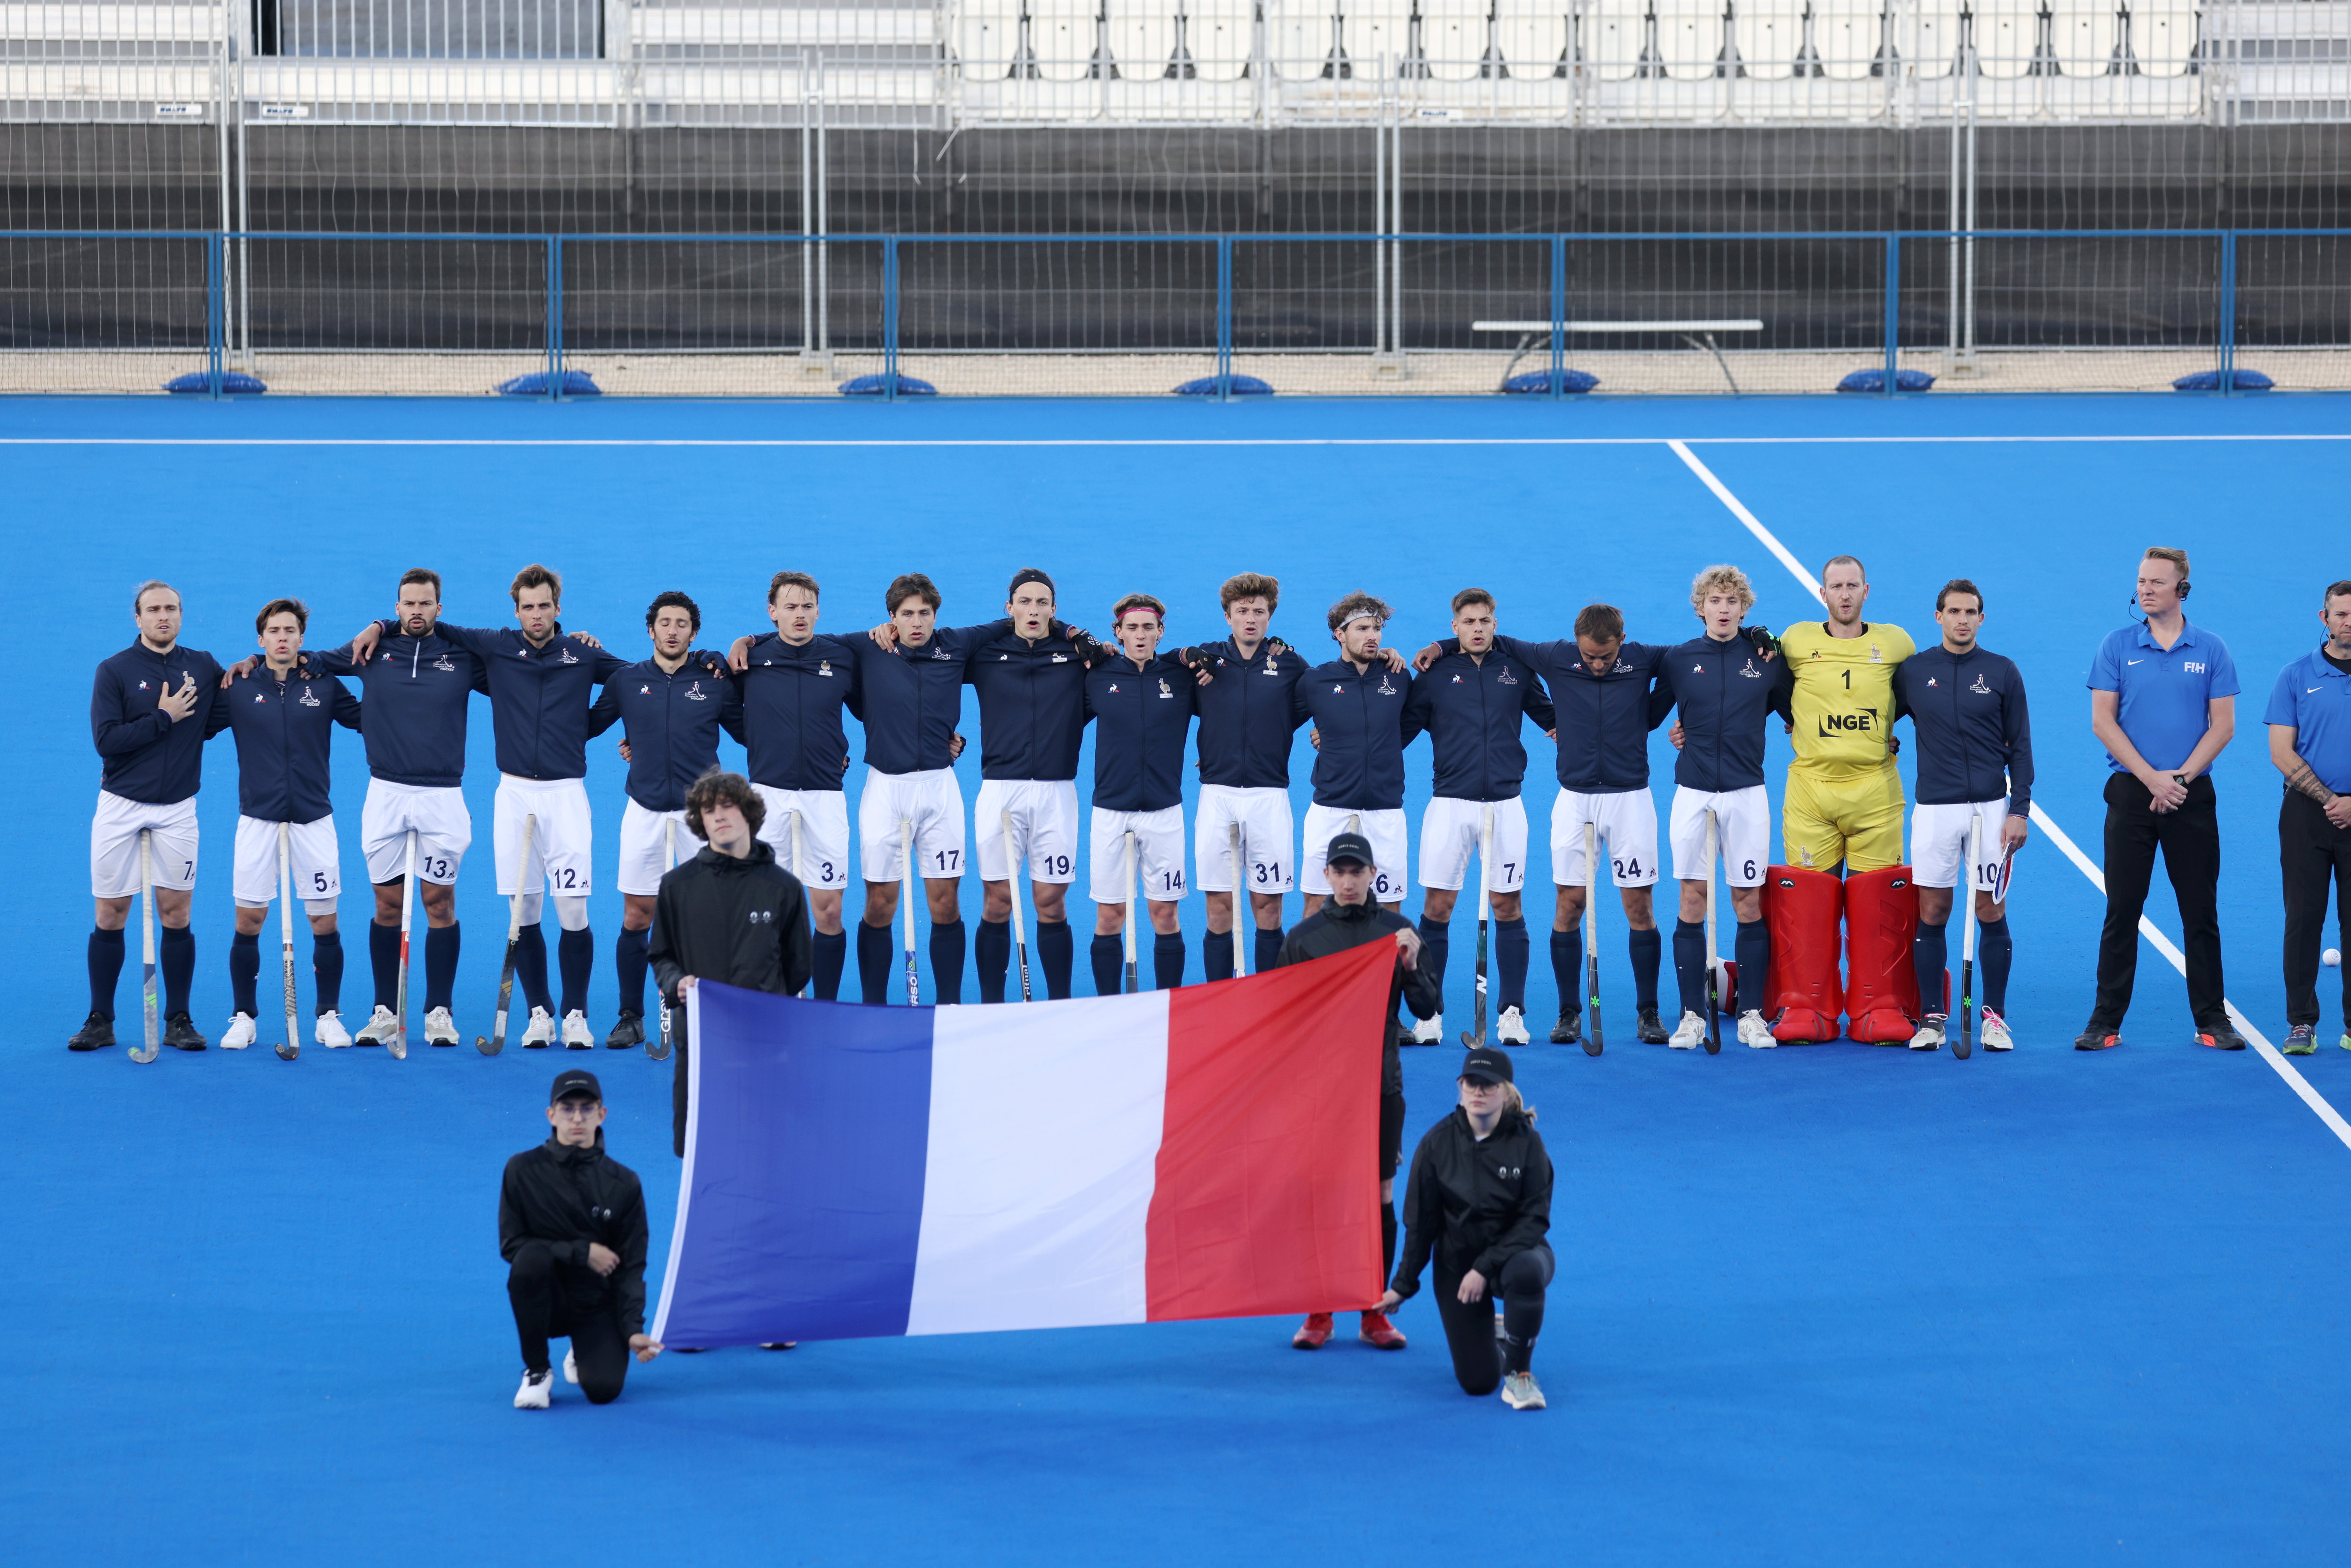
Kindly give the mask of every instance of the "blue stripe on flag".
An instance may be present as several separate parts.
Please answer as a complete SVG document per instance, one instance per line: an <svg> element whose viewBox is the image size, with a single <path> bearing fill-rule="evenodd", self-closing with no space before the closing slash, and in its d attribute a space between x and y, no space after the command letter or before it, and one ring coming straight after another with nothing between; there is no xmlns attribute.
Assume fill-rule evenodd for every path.
<svg viewBox="0 0 2351 1568"><path fill-rule="evenodd" d="M665 1343L692 1346L904 1334L906 1329L923 1210L931 1093L933 1009L868 1007L779 997L705 982L697 987L702 1037L693 1041L698 1091L687 1221L665 1311Z"/></svg>

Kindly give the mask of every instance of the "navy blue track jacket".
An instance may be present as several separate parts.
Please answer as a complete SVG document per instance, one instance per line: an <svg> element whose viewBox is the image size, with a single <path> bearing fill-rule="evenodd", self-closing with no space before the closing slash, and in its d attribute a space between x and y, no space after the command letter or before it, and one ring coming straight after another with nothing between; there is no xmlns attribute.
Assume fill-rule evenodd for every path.
<svg viewBox="0 0 2351 1568"><path fill-rule="evenodd" d="M937 629L922 647L884 649L862 632L841 643L856 661L867 763L881 773L895 776L953 767L951 745L960 716L967 661L979 643L1011 626L1008 618L967 629Z"/></svg>
<svg viewBox="0 0 2351 1568"><path fill-rule="evenodd" d="M1049 623L1048 635L1032 643L1018 635L1008 620L998 632L977 641L967 660L966 677L977 692L981 723L983 779L1005 780L1074 780L1086 723L1084 655L1059 622Z"/></svg>
<svg viewBox="0 0 2351 1568"><path fill-rule="evenodd" d="M206 722L206 737L232 729L238 755L240 814L264 821L308 823L330 815L330 751L333 727L361 730L361 703L341 684L315 664L298 667L283 682L264 663L233 682Z"/></svg>
<svg viewBox="0 0 2351 1568"><path fill-rule="evenodd" d="M461 785L465 759L468 698L473 692L489 693L480 659L434 631L414 639L398 633L395 626L364 665L352 661L349 646L304 654L305 660L332 674L358 678L364 695L362 730L371 776L387 782L417 787L447 788Z"/></svg>
<svg viewBox="0 0 2351 1568"><path fill-rule="evenodd" d="M1654 722L1677 708L1686 734L1674 772L1677 785L1708 792L1725 792L1764 783L1765 718L1773 712L1787 719L1792 682L1784 657L1763 655L1745 633L1719 643L1705 634L1668 650L1649 708Z"/></svg>
<svg viewBox="0 0 2351 1568"><path fill-rule="evenodd" d="M649 811L683 810L686 790L702 774L716 765L720 728L742 741L744 733L742 697L733 679L712 675L706 663L720 656L693 650L674 675L651 658L624 667L606 681L589 716L588 736L601 736L616 722L622 722L631 754L625 789L629 797Z"/></svg>
<svg viewBox="0 0 2351 1568"><path fill-rule="evenodd" d="M1624 642L1613 666L1604 671L1587 671L1575 639L1537 643L1497 634L1496 646L1531 666L1546 683L1555 713L1558 779L1562 788L1593 795L1644 789L1648 786L1647 735L1656 724L1649 710L1653 686L1669 650L1666 646ZM1446 639L1437 645L1447 655L1458 651L1458 639Z"/></svg>
<svg viewBox="0 0 2351 1568"><path fill-rule="evenodd" d="M1355 811L1401 808L1404 792L1405 707L1415 683L1409 674L1391 674L1383 657L1374 657L1366 672L1359 674L1353 664L1343 658L1310 670L1297 684L1293 704L1300 720L1311 718L1321 739L1312 771L1314 803Z"/></svg>
<svg viewBox="0 0 2351 1568"><path fill-rule="evenodd" d="M2033 768L2025 687L2019 669L2010 659L1977 647L1963 654L1952 654L1938 643L1915 652L1893 672L1897 717L1908 714L1917 741L1917 801L1921 804L1964 804L2007 796L2009 815L2029 814Z"/></svg>
<svg viewBox="0 0 2351 1568"><path fill-rule="evenodd" d="M502 773L537 781L584 778L591 689L623 670L625 663L609 651L594 648L561 632L559 621L545 646L533 645L519 628L465 628L442 622L438 630L452 642L476 653L486 669L492 702L496 765ZM385 622L387 632L397 623Z"/></svg>
<svg viewBox="0 0 2351 1568"><path fill-rule="evenodd" d="M1182 803L1185 747L1198 688L1193 673L1170 654L1159 654L1141 669L1123 653L1087 673L1083 691L1086 713L1095 722L1093 805L1101 809L1134 812L1154 811Z"/></svg>
<svg viewBox="0 0 2351 1568"><path fill-rule="evenodd" d="M1406 745L1425 729L1430 735L1434 763L1433 794L1440 797L1486 802L1518 798L1528 761L1520 734L1522 718L1532 718L1539 728L1548 730L1556 723L1553 704L1531 664L1496 645L1480 661L1460 652L1447 652L1415 680L1404 709L1404 740Z"/></svg>
<svg viewBox="0 0 2351 1568"><path fill-rule="evenodd" d="M92 689L91 723L94 746L103 760L101 789L120 798L149 804L172 804L195 795L200 788L202 749L220 693L221 666L208 653L177 645L168 653L155 653L141 640L98 664ZM175 724L158 706L164 689L178 689L192 677L196 685L194 707L187 718Z"/></svg>
<svg viewBox="0 0 2351 1568"><path fill-rule="evenodd" d="M850 756L841 714L843 707L863 719L860 668L853 644L817 634L797 647L772 632L755 640L747 651L748 667L734 677L741 694L748 779L774 789L841 790ZM861 633L854 638L878 655L881 651Z"/></svg>
<svg viewBox="0 0 2351 1568"><path fill-rule="evenodd" d="M1202 783L1238 788L1288 788L1290 758L1301 714L1295 702L1295 688L1311 666L1293 648L1275 653L1261 641L1253 658L1244 663L1231 639L1196 645L1196 651L1208 656L1213 679L1205 686L1196 686L1195 703L1199 716L1198 768Z"/></svg>

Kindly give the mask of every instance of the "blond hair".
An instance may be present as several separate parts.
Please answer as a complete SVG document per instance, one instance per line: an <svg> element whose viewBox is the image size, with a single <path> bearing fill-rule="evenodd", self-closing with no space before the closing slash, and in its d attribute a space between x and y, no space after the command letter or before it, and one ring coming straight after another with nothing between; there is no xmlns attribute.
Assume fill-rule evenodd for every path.
<svg viewBox="0 0 2351 1568"><path fill-rule="evenodd" d="M1693 580L1689 600L1694 609L1702 608L1706 599L1718 591L1734 593L1740 598L1742 610L1753 606L1756 597L1749 579L1740 569L1729 564L1717 564L1702 570Z"/></svg>

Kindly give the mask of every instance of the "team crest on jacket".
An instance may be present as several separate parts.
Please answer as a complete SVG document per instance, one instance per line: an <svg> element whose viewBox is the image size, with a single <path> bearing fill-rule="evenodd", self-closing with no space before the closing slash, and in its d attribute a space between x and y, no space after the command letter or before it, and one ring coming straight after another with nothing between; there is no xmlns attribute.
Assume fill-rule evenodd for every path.
<svg viewBox="0 0 2351 1568"><path fill-rule="evenodd" d="M686 700L702 701L708 701L708 695L699 691L699 682L697 678L684 695Z"/></svg>
<svg viewBox="0 0 2351 1568"><path fill-rule="evenodd" d="M1506 666L1498 677L1498 684L1505 685L1514 685L1520 684Z"/></svg>
<svg viewBox="0 0 2351 1568"><path fill-rule="evenodd" d="M820 676L830 678L832 674L830 665L829 660L820 660L819 673Z"/></svg>
<svg viewBox="0 0 2351 1568"><path fill-rule="evenodd" d="M1985 685L1982 675L1980 672L1976 676L1974 683L1968 689L1972 693L1979 695L1993 695L1991 688Z"/></svg>
<svg viewBox="0 0 2351 1568"><path fill-rule="evenodd" d="M575 664L580 662L574 654L567 648L559 650L558 662L564 664Z"/></svg>
<svg viewBox="0 0 2351 1568"><path fill-rule="evenodd" d="M1755 668L1753 659L1750 655L1740 674L1743 678L1761 678L1761 672Z"/></svg>
<svg viewBox="0 0 2351 1568"><path fill-rule="evenodd" d="M1050 655L1050 663L1057 664L1068 662L1068 656L1058 653Z"/></svg>
<svg viewBox="0 0 2351 1568"><path fill-rule="evenodd" d="M1395 689L1389 682L1387 677L1384 673L1381 685L1377 689L1378 695L1395 695Z"/></svg>
<svg viewBox="0 0 2351 1568"><path fill-rule="evenodd" d="M1163 676L1159 678L1159 696L1164 699L1171 699L1174 694L1166 678Z"/></svg>
<svg viewBox="0 0 2351 1568"><path fill-rule="evenodd" d="M432 667L444 672L455 673L456 667L445 654L434 660Z"/></svg>
<svg viewBox="0 0 2351 1568"><path fill-rule="evenodd" d="M1277 655L1269 653L1265 669L1263 673L1269 675L1278 675L1280 672Z"/></svg>
<svg viewBox="0 0 2351 1568"><path fill-rule="evenodd" d="M297 700L299 706L316 707L322 706L306 684Z"/></svg>

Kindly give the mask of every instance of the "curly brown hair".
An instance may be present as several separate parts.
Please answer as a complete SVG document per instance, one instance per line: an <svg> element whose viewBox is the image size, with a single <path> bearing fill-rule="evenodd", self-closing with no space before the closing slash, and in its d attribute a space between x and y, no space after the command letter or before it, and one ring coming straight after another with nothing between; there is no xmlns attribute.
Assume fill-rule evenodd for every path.
<svg viewBox="0 0 2351 1568"><path fill-rule="evenodd" d="M1384 601L1362 590L1343 598L1332 606L1327 618L1328 629L1335 633L1351 620L1368 614L1384 624L1393 616L1392 608Z"/></svg>
<svg viewBox="0 0 2351 1568"><path fill-rule="evenodd" d="M755 838L765 820L764 801L743 775L713 768L696 779L686 794L685 819L690 831L706 842L710 841L704 825L703 813L707 807L722 803L732 804L739 810Z"/></svg>

